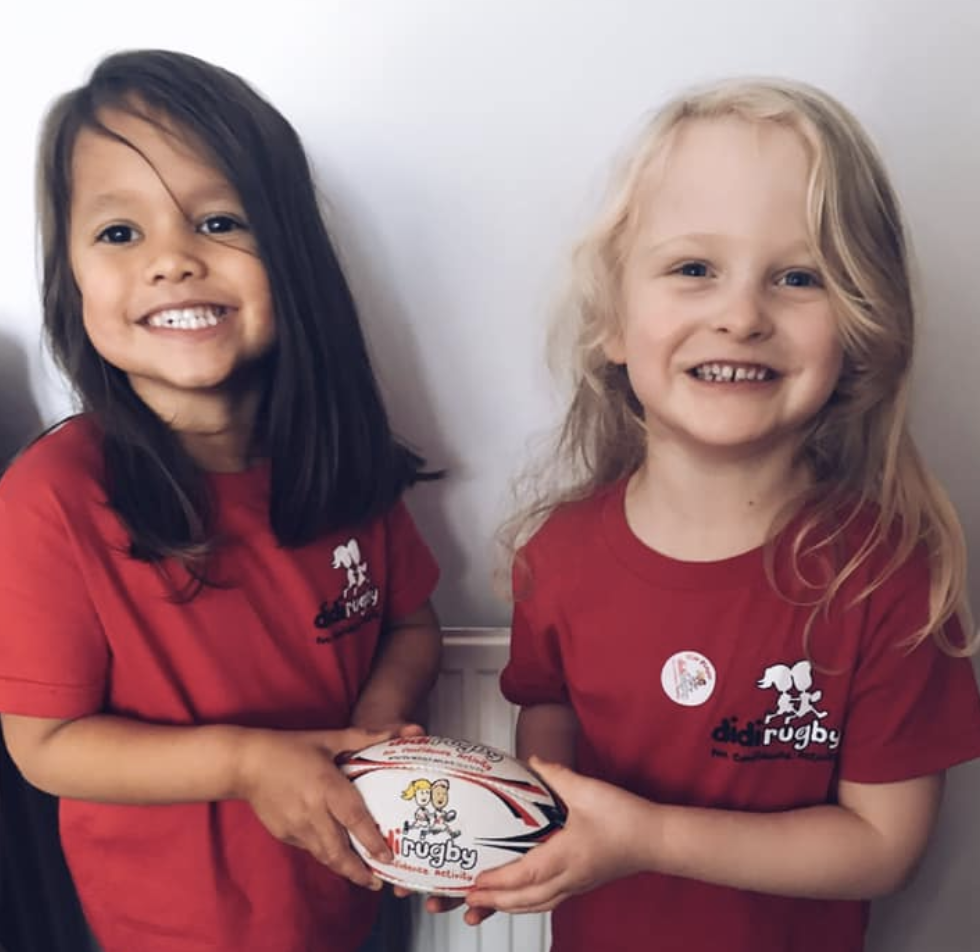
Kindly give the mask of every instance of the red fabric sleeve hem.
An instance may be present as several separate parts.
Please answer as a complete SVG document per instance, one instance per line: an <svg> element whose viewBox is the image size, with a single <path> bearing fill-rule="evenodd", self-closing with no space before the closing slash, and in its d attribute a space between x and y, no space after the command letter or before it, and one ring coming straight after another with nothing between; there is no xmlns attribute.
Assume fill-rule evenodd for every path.
<svg viewBox="0 0 980 952"><path fill-rule="evenodd" d="M974 743L968 747L933 752L932 756L924 757L913 763L909 763L907 752L897 754L893 759L880 761L871 768L857 769L841 773L841 780L856 783L891 783L939 773L964 763L980 758L980 745Z"/></svg>
<svg viewBox="0 0 980 952"><path fill-rule="evenodd" d="M500 690L504 697L512 704L523 707L529 707L540 704L556 703L565 704L570 703L567 688L563 685L541 686L539 690L532 690L512 683L505 669L500 679Z"/></svg>
<svg viewBox="0 0 980 952"><path fill-rule="evenodd" d="M95 713L102 709L103 685L87 687L53 686L30 682L0 679L0 711L5 713L26 716L58 718L73 718Z"/></svg>
<svg viewBox="0 0 980 952"><path fill-rule="evenodd" d="M411 586L394 593L389 593L389 599L387 609L387 615L392 619L398 619L411 614L420 609L426 602L430 600L438 582L440 573L438 567L433 565L430 571L414 579Z"/></svg>

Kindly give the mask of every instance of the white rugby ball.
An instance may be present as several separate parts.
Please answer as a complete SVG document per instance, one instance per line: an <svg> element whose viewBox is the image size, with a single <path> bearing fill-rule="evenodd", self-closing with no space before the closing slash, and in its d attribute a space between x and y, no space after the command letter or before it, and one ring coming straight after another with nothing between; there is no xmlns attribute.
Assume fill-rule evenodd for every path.
<svg viewBox="0 0 980 952"><path fill-rule="evenodd" d="M520 760L485 744L437 736L390 739L341 758L339 767L358 789L394 855L393 863L381 864L371 858L354 836L353 846L379 878L414 891L450 896L465 894L480 873L517 858L558 831L566 820L564 807L543 781Z"/></svg>

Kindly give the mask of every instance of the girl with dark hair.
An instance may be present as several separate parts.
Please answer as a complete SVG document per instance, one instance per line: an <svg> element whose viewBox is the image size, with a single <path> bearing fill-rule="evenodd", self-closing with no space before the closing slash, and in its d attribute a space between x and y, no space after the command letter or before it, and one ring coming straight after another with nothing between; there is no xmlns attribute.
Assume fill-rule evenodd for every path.
<svg viewBox="0 0 980 952"><path fill-rule="evenodd" d="M29 782L59 797L63 847L86 914L104 952L353 952L365 940L376 914L379 883L349 846L350 833L381 860L391 855L362 801L334 764L334 755L392 735L422 732L411 720L439 670L440 633L430 599L439 571L400 498L406 489L431 473L390 431L352 298L322 220L305 151L288 121L239 77L199 59L163 50L108 56L84 85L58 100L46 118L39 158L46 333L84 411L37 441L13 464L0 488L0 712L10 753Z"/></svg>

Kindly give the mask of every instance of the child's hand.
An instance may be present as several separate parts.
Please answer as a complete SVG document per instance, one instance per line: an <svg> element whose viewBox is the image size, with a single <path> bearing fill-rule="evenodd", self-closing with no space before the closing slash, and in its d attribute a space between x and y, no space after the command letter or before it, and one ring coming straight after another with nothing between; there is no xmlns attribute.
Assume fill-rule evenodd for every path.
<svg viewBox="0 0 980 952"><path fill-rule="evenodd" d="M655 835L654 804L610 784L582 776L565 767L546 764L532 757L531 765L564 801L568 809L566 826L545 843L536 847L519 860L480 875L474 887L466 896L468 922L475 924L485 918L487 908L513 913L530 913L550 910L572 895L590 890L612 880L641 871L645 868L644 858Z"/></svg>
<svg viewBox="0 0 980 952"><path fill-rule="evenodd" d="M380 732L390 737L406 738L426 735L427 731L423 726L415 722L393 721L386 721L382 723L371 723L358 719L352 726L365 731Z"/></svg>
<svg viewBox="0 0 980 952"><path fill-rule="evenodd" d="M373 732L352 728L345 730L297 731L254 730L249 732L240 764L241 796L249 802L259 819L272 835L286 843L309 851L322 863L358 885L378 890L382 885L351 847L348 837L349 832L380 862L391 862L392 856L360 795L334 763L335 756L344 751L357 750L392 737L391 731Z"/></svg>
<svg viewBox="0 0 980 952"><path fill-rule="evenodd" d="M424 909L431 914L441 914L454 910L465 902L464 898L428 895L424 899ZM464 915L464 920L470 925L477 925L493 914L495 910L484 908L467 908ZM395 886L393 890L395 896L399 898L406 898L414 893L403 887Z"/></svg>

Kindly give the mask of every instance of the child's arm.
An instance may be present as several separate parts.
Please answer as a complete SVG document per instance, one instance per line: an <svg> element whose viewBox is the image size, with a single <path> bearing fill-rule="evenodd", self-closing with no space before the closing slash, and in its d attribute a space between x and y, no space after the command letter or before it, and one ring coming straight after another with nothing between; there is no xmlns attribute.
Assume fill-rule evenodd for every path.
<svg viewBox="0 0 980 952"><path fill-rule="evenodd" d="M390 861L390 853L358 793L334 764L335 753L358 749L391 736L390 732L372 733L363 730L281 731L223 725L197 726L164 726L100 713L68 721L2 714L2 728L11 755L28 782L56 796L115 803L154 804L241 799L248 801L270 833L283 841L308 850L321 862L354 882L369 887L380 885L349 846L348 830L378 859Z"/></svg>
<svg viewBox="0 0 980 952"><path fill-rule="evenodd" d="M516 752L518 757L525 760L534 755L548 762L573 767L575 763L575 745L579 727L576 715L570 705L557 703L548 703L521 708L516 726Z"/></svg>
<svg viewBox="0 0 980 952"><path fill-rule="evenodd" d="M401 729L417 717L419 708L435 682L440 666L442 641L438 619L430 602L417 611L390 622L385 626L370 675L355 705L351 720L352 726L370 729ZM412 732L422 732L417 724Z"/></svg>
<svg viewBox="0 0 980 952"><path fill-rule="evenodd" d="M774 813L755 813L660 805L603 782L535 761L533 765L568 805L570 815L565 829L518 861L482 875L466 899L471 906L515 912L533 912L549 910L570 896L633 873L655 872L686 877L726 886L780 895L835 899L869 899L891 892L908 880L925 848L941 801L943 773L892 783L839 783L839 805L823 805Z"/></svg>
<svg viewBox="0 0 980 952"><path fill-rule="evenodd" d="M579 727L578 720L571 706L563 703L545 703L521 708L518 717L516 731L516 752L518 757L526 760L533 755L544 758L551 763L573 766L575 762L575 745ZM463 917L468 925L476 926L493 914L494 908L466 898L468 907ZM431 896L426 902L426 908L431 912L445 911L459 904L455 901L449 903Z"/></svg>

